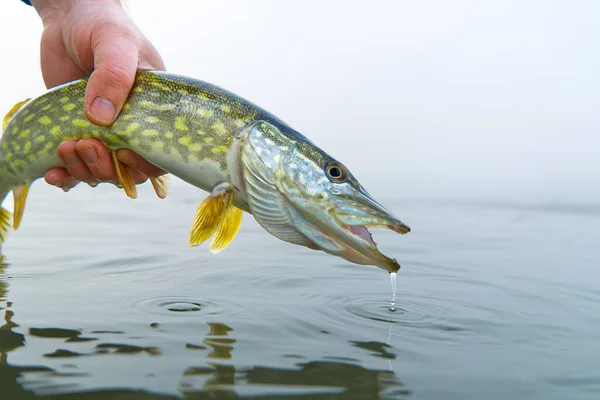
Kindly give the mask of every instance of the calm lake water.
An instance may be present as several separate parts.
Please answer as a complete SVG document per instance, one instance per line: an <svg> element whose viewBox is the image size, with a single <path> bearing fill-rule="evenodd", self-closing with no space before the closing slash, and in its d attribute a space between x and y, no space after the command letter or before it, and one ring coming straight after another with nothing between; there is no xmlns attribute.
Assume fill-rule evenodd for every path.
<svg viewBox="0 0 600 400"><path fill-rule="evenodd" d="M398 258L403 267L398 276L397 312L389 311L390 285L387 273L374 267L356 266L331 256L281 242L263 231L248 214L236 240L224 253L214 256L205 247L187 247L187 235L195 207L207 194L176 181L167 200L156 199L148 184L140 189L139 200L131 201L114 187L78 188L67 195L38 181L32 189L21 230L12 233L2 250L4 257L0 272L0 310L5 320L0 330L0 398L19 399L42 395L59 398L139 398L185 398L444 399L600 399L600 253L596 252L600 229L600 207L565 204L544 205L426 200L376 197L414 229L404 237L382 230L374 234L384 252Z"/></svg>

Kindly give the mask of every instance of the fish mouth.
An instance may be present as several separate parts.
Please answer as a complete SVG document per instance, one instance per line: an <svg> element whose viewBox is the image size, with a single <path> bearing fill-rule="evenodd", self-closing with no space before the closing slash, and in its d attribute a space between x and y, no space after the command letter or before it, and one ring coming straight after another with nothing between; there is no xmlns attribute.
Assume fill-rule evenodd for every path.
<svg viewBox="0 0 600 400"><path fill-rule="evenodd" d="M389 211L373 199L364 189L359 189L352 198L340 198L330 212L338 226L345 234L340 237L342 244L341 256L352 262L360 264L377 266L389 272L396 272L401 268L396 259L388 257L380 252L369 229L384 229L393 231L400 234L405 234L411 231L409 227L398 219Z"/></svg>
<svg viewBox="0 0 600 400"><path fill-rule="evenodd" d="M369 229L387 229L401 234L405 234L411 231L409 227L398 221L398 223L383 225L350 225L340 222L342 228L365 245L360 251L353 247L354 251L358 251L365 261L358 263L374 265L384 269L389 272L396 272L400 269L400 265L396 259L386 256L378 249L377 244L374 240Z"/></svg>
<svg viewBox="0 0 600 400"><path fill-rule="evenodd" d="M350 225L340 222L341 226L355 236L361 239L368 244L376 247L376 242L373 240L372 235L369 229L384 229L391 230L400 234L405 234L411 231L410 227L400 222L396 224L382 225Z"/></svg>
<svg viewBox="0 0 600 400"><path fill-rule="evenodd" d="M371 233L367 228L366 226L357 226L343 225L344 228L354 235L358 237L370 245L376 246L376 244L373 239Z"/></svg>
<svg viewBox="0 0 600 400"><path fill-rule="evenodd" d="M411 232L411 228L404 224L400 222L399 224L379 225L347 225L342 223L343 227L349 231L356 236L360 237L360 238L369 243L375 244L374 240L372 239L372 235L369 229L384 229L391 230L397 233L401 234L405 234Z"/></svg>

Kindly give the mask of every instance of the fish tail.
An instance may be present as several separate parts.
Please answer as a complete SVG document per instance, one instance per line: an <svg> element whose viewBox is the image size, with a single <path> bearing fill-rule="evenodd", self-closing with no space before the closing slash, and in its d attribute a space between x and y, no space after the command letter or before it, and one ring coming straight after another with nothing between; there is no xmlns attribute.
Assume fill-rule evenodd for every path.
<svg viewBox="0 0 600 400"><path fill-rule="evenodd" d="M25 205L26 198L31 182L19 183L15 184L14 180L10 179L10 175L6 176L8 171L3 155L0 161L0 203L1 205L12 190L14 197L14 214L12 220L12 228L16 230L19 226L22 218ZM7 234L11 227L11 213L5 207L0 207L0 245L5 241ZM30 99L27 99L14 105L5 116L2 121L1 128L2 132L14 116Z"/></svg>
<svg viewBox="0 0 600 400"><path fill-rule="evenodd" d="M0 207L0 246L4 242L8 232L11 226L11 214L8 210L3 207ZM3 185L3 181L4 180L0 179L0 204L2 204L5 198L9 193L12 189L7 185Z"/></svg>
<svg viewBox="0 0 600 400"><path fill-rule="evenodd" d="M19 228L23 215L27 196L31 183L31 182L15 184L8 181L1 177L0 178L0 204L4 202L5 199L9 194L12 191L14 199L14 208L13 213L7 210L4 206L0 207L0 245L5 241L7 234L11 227L15 230Z"/></svg>

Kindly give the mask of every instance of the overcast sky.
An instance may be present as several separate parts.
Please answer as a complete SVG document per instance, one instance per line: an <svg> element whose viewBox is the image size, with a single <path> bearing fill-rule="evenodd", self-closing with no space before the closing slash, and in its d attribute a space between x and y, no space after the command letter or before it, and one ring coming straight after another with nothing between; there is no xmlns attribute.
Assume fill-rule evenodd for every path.
<svg viewBox="0 0 600 400"><path fill-rule="evenodd" d="M135 21L159 49L170 71L209 81L229 89L269 109L350 167L361 183L377 196L510 198L546 201L565 200L600 202L600 44L600 1L521 1L322 1L243 1L173 1L128 0L128 8ZM0 109L7 110L17 101L44 91L39 68L39 38L42 28L35 11L16 0L0 1Z"/></svg>

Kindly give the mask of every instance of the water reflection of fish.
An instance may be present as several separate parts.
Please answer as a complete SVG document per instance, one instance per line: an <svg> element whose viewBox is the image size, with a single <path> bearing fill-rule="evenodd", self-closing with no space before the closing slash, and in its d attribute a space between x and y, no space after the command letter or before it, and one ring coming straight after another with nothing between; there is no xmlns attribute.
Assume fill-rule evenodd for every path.
<svg viewBox="0 0 600 400"><path fill-rule="evenodd" d="M0 200L12 191L15 198L14 229L20 225L29 185L49 168L60 165L56 150L60 142L71 139L98 138L111 149L129 148L154 164L188 182L211 193L198 207L190 234L190 245L197 245L211 238L210 251L215 252L223 250L235 236L241 223L242 211L250 212L265 230L284 241L324 251L355 263L378 266L390 272L400 269L398 262L380 253L367 228L382 227L401 233L410 232L409 228L373 199L344 165L324 152L303 136L274 116L242 98L215 86L200 81L161 72L139 71L130 97L116 122L108 127L94 126L83 115L83 102L86 80L78 80L53 89L42 96L19 103L5 117L0 145ZM118 160L113 152L113 160L122 186L130 197L136 197L136 189L127 169ZM151 180L156 192L162 199L167 193L166 177ZM2 209L0 216L0 241L4 238L9 225L9 212Z"/></svg>

